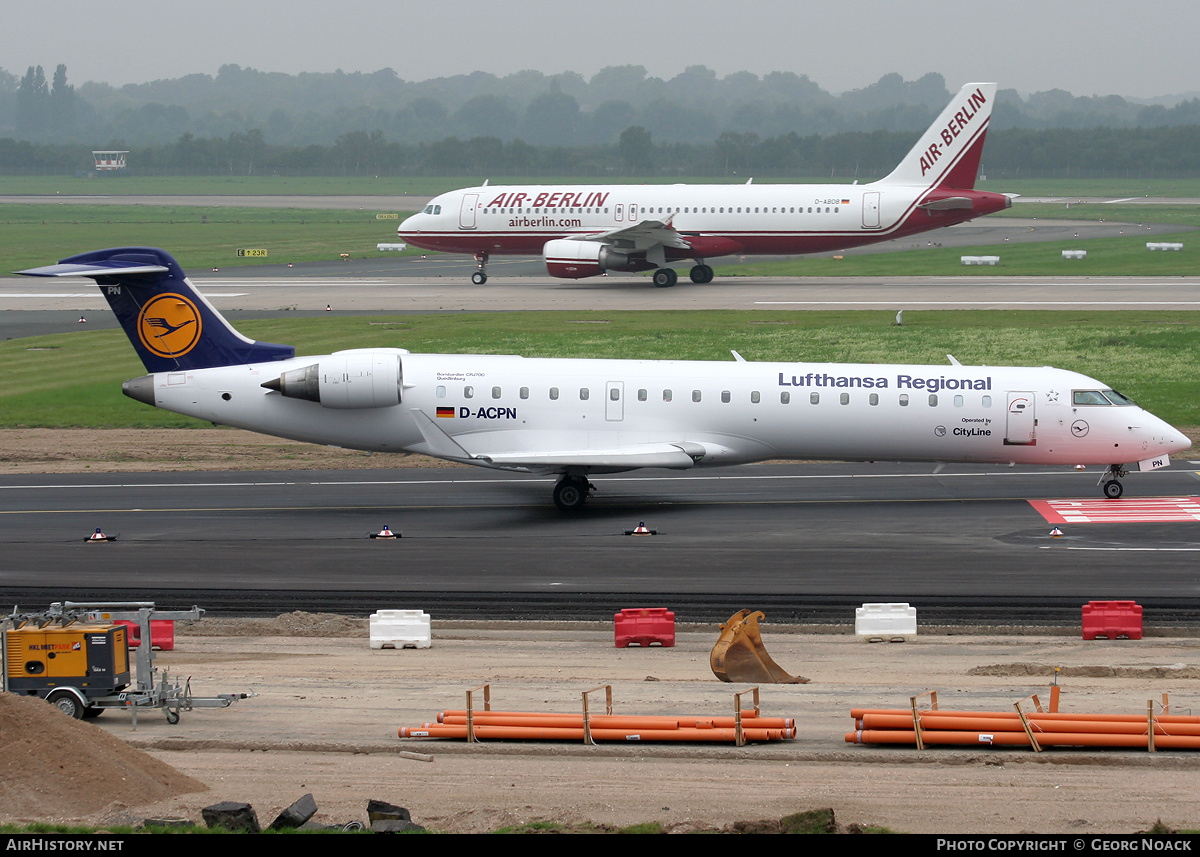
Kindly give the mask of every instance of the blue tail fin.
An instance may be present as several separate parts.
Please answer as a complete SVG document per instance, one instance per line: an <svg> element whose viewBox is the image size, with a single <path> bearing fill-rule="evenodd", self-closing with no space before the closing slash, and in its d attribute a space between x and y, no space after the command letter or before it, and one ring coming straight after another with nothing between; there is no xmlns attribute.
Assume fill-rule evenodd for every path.
<svg viewBox="0 0 1200 857"><path fill-rule="evenodd" d="M294 357L294 347L254 341L239 334L192 285L176 261L164 251L153 248L130 247L102 250L62 259L59 264L18 272L30 276L91 278L95 280L147 369L151 373L275 361Z"/></svg>

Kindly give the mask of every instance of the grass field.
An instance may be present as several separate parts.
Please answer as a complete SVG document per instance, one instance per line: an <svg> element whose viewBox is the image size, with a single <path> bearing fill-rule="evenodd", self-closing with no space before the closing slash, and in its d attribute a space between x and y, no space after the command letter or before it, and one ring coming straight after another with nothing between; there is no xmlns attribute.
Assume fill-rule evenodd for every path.
<svg viewBox="0 0 1200 857"><path fill-rule="evenodd" d="M419 352L500 353L546 356L731 360L730 348L752 361L826 361L948 364L948 352L965 364L1014 365L1052 365L1092 375L1126 393L1178 427L1200 425L1200 313L1008 312L906 312L904 327L894 327L891 312L679 312L658 313L532 312L264 320L241 324L243 332L257 339L294 344L300 354L323 354L340 348L392 346ZM79 427L195 426L201 423L141 405L120 395L120 382L145 373L121 331L93 331L0 342L0 357L7 369L0 387L0 426Z"/></svg>
<svg viewBox="0 0 1200 857"><path fill-rule="evenodd" d="M7 271L48 264L75 253L115 246L154 246L166 249L187 269L339 259L341 252L356 258L378 254L377 243L395 242L398 219L376 220L376 213L398 213L387 209L359 211L218 207L127 206L0 204L0 223L5 233L0 249L0 270ZM267 249L266 258L238 258L238 248Z"/></svg>

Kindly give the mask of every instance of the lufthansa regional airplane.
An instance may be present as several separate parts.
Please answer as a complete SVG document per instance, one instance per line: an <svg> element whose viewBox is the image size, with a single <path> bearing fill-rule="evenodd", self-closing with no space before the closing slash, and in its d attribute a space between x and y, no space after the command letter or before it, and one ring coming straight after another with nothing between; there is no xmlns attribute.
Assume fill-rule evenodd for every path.
<svg viewBox="0 0 1200 857"><path fill-rule="evenodd" d="M655 271L652 282L661 288L675 285L678 275L671 263L693 259L690 277L694 283L711 283L714 271L705 260L734 254L789 255L832 251L899 238L955 224L1011 207L1011 196L973 189L997 88L993 83L966 84L890 175L872 184L736 185L480 186L442 194L399 226L398 236L418 248L474 255L478 267L471 280L480 285L487 281L486 264L491 255L543 255L550 276L581 279L612 271Z"/></svg>
<svg viewBox="0 0 1200 857"><path fill-rule="evenodd" d="M781 458L1106 465L1105 495L1116 498L1124 491L1119 480L1135 463L1143 470L1167 466L1169 454L1191 446L1187 437L1098 380L1060 369L960 365L955 359L942 366L744 361L735 351L730 362L533 358L462 354L414 354L399 348L354 349L298 358L290 346L254 341L240 335L192 285L171 255L154 248L116 248L79 255L21 274L95 279L149 372L122 384L124 394L141 402L200 419L296 440L379 452L410 452L503 470L561 475L552 495L560 509L578 510L593 489L588 476L647 468L689 469Z"/></svg>

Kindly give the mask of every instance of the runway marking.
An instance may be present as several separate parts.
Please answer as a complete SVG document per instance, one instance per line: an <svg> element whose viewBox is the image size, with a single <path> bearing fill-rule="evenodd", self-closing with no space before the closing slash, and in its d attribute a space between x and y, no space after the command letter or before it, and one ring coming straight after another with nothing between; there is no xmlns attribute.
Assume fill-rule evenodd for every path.
<svg viewBox="0 0 1200 857"><path fill-rule="evenodd" d="M1154 497L1156 498L1075 500L1029 500L1030 505L1041 514L1049 524L1097 523L1200 522L1200 497Z"/></svg>
<svg viewBox="0 0 1200 857"><path fill-rule="evenodd" d="M343 480L332 481L301 479L262 481L117 482L0 484L0 491L15 490L71 490L105 488L130 488L261 487L303 485L326 486L379 486L488 484L511 483L547 483L556 481L554 477L520 476L498 476L489 478L472 477L427 479ZM736 475L638 476L612 476L603 478L604 483L678 481L745 482L798 480L841 480L935 478L942 479L996 477L1088 477L1095 473L1050 470L1026 471L1004 469L999 471L900 473ZM1162 469L1157 473L1169 473Z"/></svg>
<svg viewBox="0 0 1200 857"><path fill-rule="evenodd" d="M933 306L940 305L960 307L975 306L987 307L1004 306L1181 306L1200 305L1200 301L1040 301L1020 301L1004 300L982 301L938 301L914 299L906 300L891 300L885 297L875 300L853 301L819 300L809 301L755 301L755 305L806 305L817 306L836 305L857 306L877 306L885 303L890 306L906 306L910 305Z"/></svg>

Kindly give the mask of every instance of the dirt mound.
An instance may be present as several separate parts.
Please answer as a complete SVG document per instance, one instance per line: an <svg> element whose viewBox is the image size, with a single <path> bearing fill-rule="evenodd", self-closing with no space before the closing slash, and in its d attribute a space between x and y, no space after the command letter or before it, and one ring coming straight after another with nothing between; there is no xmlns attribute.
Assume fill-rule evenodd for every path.
<svg viewBox="0 0 1200 857"><path fill-rule="evenodd" d="M129 806L142 805L179 795L207 790L207 786L89 723L71 719L41 699L0 692L0 744L5 750L0 756L0 819L24 822L79 818L115 804Z"/></svg>

